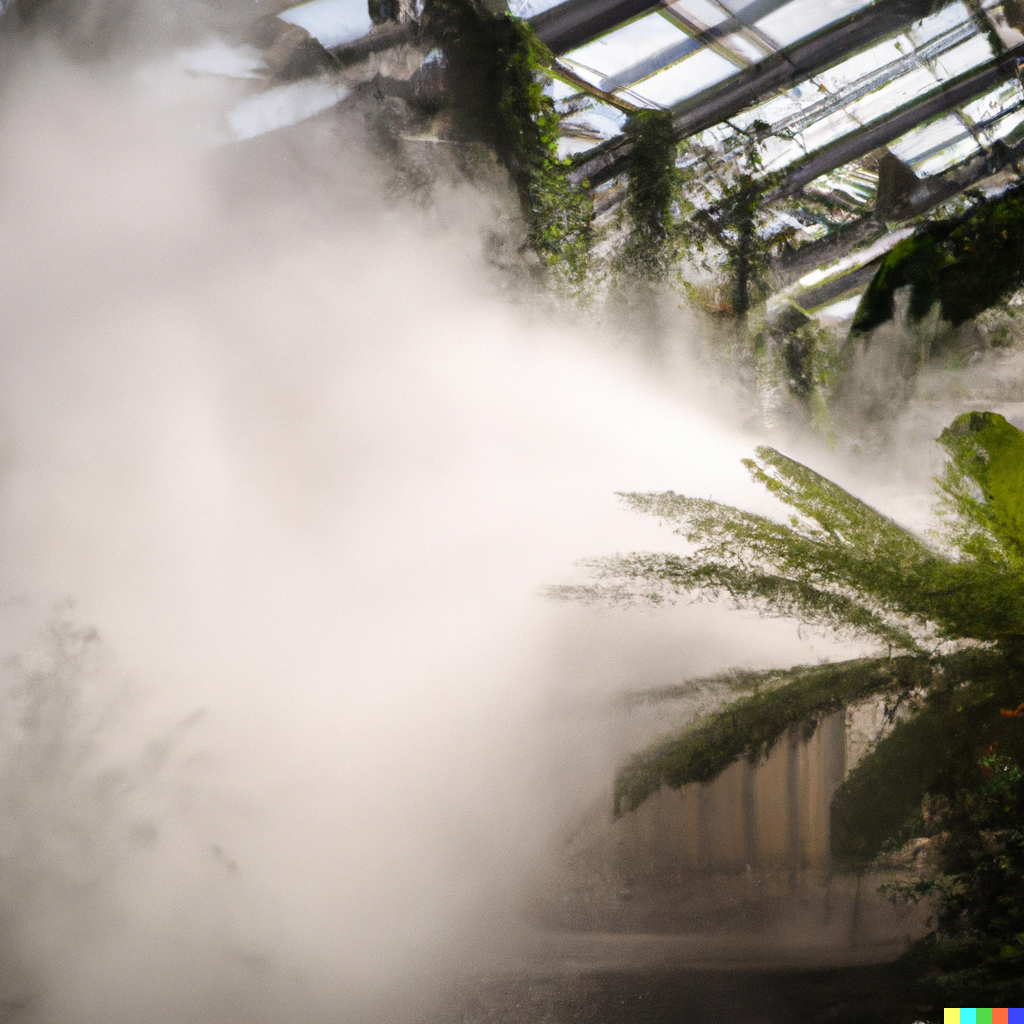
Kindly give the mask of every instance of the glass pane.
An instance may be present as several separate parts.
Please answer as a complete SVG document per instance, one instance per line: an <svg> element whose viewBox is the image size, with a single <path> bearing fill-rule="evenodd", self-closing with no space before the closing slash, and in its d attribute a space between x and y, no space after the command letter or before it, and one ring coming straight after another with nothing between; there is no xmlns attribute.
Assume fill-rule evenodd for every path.
<svg viewBox="0 0 1024 1024"><path fill-rule="evenodd" d="M677 43L691 41L689 36L658 12L644 16L564 55L561 59L595 87L604 79L610 78L630 67Z"/></svg>
<svg viewBox="0 0 1024 1024"><path fill-rule="evenodd" d="M617 108L589 97L573 100L571 112L563 117L559 127L558 154L561 158L588 150L613 137L621 134L626 121L626 115Z"/></svg>
<svg viewBox="0 0 1024 1024"><path fill-rule="evenodd" d="M966 72L990 59L993 55L991 45L986 37L980 34L943 54L934 62L937 73L942 80L955 77Z"/></svg>
<svg viewBox="0 0 1024 1024"><path fill-rule="evenodd" d="M544 93L554 99L557 104L569 99L574 96L583 96L579 87L568 83L555 76L552 76L549 83L544 89Z"/></svg>
<svg viewBox="0 0 1024 1024"><path fill-rule="evenodd" d="M710 50L704 49L698 53L647 79L622 94L625 99L637 98L643 103L668 107L710 87L739 71L737 66Z"/></svg>
<svg viewBox="0 0 1024 1024"><path fill-rule="evenodd" d="M836 65L827 71L815 77L828 93L835 93L843 88L895 63L912 52L913 47L906 35L901 35L890 39Z"/></svg>
<svg viewBox="0 0 1024 1024"><path fill-rule="evenodd" d="M982 136L988 144L1000 139L1004 138L1021 125L1024 121L1024 109L1013 112L1002 118L993 125L982 132Z"/></svg>
<svg viewBox="0 0 1024 1024"><path fill-rule="evenodd" d="M718 24L728 16L726 12L719 5L708 0L676 0L676 2L668 4L669 9L678 13L680 17L701 29L706 29Z"/></svg>
<svg viewBox="0 0 1024 1024"><path fill-rule="evenodd" d="M517 17L527 19L558 5L564 0L508 0L509 11Z"/></svg>
<svg viewBox="0 0 1024 1024"><path fill-rule="evenodd" d="M847 105L845 109L861 123L867 123L886 116L902 106L922 96L936 88L938 84L935 75L927 68L918 68L891 81L881 88Z"/></svg>
<svg viewBox="0 0 1024 1024"><path fill-rule="evenodd" d="M762 143L761 148L764 171L769 172L781 169L795 162L805 155L805 151L799 140L771 136Z"/></svg>
<svg viewBox="0 0 1024 1024"><path fill-rule="evenodd" d="M819 119L812 124L797 137L807 151L812 152L826 146L859 127L861 123L854 119L845 109L839 109Z"/></svg>
<svg viewBox="0 0 1024 1024"><path fill-rule="evenodd" d="M286 10L277 15L280 20L296 25L304 29L325 47L332 47L361 38L369 32L372 27L367 0L311 0Z"/></svg>
<svg viewBox="0 0 1024 1024"><path fill-rule="evenodd" d="M738 55L742 59L750 63L755 63L763 59L768 53L767 49L756 44L743 33L735 33L723 38L721 42L727 48Z"/></svg>
<svg viewBox="0 0 1024 1024"><path fill-rule="evenodd" d="M938 37L970 19L970 13L966 6L958 0L932 15L913 25L907 30L907 34L915 45L919 46Z"/></svg>
<svg viewBox="0 0 1024 1024"><path fill-rule="evenodd" d="M955 114L948 114L929 123L911 130L888 147L891 152L906 163L913 166L921 160L943 149L968 134L963 124Z"/></svg>
<svg viewBox="0 0 1024 1024"><path fill-rule="evenodd" d="M1024 92L1018 79L1013 79L991 92L973 101L962 108L962 112L972 123L977 124L988 121L998 116L1003 111L1008 110L1016 106L1024 100Z"/></svg>
<svg viewBox="0 0 1024 1024"><path fill-rule="evenodd" d="M755 27L780 46L787 46L870 4L874 0L793 0L788 4L757 22Z"/></svg>
<svg viewBox="0 0 1024 1024"><path fill-rule="evenodd" d="M975 140L968 135L945 150L922 160L914 164L914 168L920 175L935 175L955 166L976 153L980 148Z"/></svg>

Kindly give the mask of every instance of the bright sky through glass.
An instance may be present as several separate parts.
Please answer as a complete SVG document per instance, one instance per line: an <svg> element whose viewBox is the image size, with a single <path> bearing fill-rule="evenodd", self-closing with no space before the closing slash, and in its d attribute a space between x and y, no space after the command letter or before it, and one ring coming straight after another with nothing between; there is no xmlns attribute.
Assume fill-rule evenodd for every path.
<svg viewBox="0 0 1024 1024"><path fill-rule="evenodd" d="M756 22L756 28L779 46L787 46L868 5L873 0L794 0Z"/></svg>
<svg viewBox="0 0 1024 1024"><path fill-rule="evenodd" d="M711 0L677 0L677 2L667 5L671 11L677 12L679 16L700 29L710 28L718 24L728 16L725 10Z"/></svg>
<svg viewBox="0 0 1024 1024"><path fill-rule="evenodd" d="M623 93L628 98L641 101L645 105L669 107L739 72L739 67L709 49L703 50L636 85Z"/></svg>
<svg viewBox="0 0 1024 1024"><path fill-rule="evenodd" d="M586 81L595 86L663 50L680 43L688 42L689 37L666 17L659 13L652 12L564 55L562 60Z"/></svg>
<svg viewBox="0 0 1024 1024"><path fill-rule="evenodd" d="M369 32L372 25L366 0L311 0L281 12L277 17L283 21L302 27L325 47L332 47L361 38Z"/></svg>

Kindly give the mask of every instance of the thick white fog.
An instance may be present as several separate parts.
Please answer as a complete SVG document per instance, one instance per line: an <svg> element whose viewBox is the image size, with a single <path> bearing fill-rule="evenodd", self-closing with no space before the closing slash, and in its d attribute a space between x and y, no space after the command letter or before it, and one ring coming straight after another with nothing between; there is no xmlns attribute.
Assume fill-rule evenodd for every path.
<svg viewBox="0 0 1024 1024"><path fill-rule="evenodd" d="M0 579L6 656L0 881L4 1001L13 1018L60 1022L337 1020L403 999L433 983L514 955L522 891L565 822L609 788L617 752L592 708L617 687L658 684L730 664L786 663L826 656L826 641L802 642L794 629L699 606L663 616L555 606L538 595L542 585L571 579L577 557L671 543L669 532L620 511L615 490L672 488L750 505L763 502L738 463L760 439L728 426L743 416L664 387L638 358L573 322L505 300L481 253L500 200L452 184L423 209L385 196L355 119L328 117L291 135L226 145L223 116L241 94L239 83L184 75L173 60L79 67L38 46L5 71L0 99L0 308Z"/></svg>

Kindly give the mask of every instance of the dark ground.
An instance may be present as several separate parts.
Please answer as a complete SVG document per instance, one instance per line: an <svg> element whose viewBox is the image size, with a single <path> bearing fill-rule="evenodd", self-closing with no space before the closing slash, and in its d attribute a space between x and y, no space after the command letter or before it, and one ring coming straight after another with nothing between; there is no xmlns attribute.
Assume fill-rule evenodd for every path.
<svg viewBox="0 0 1024 1024"><path fill-rule="evenodd" d="M797 1024L899 1024L917 1019L941 1019L922 1015L909 996L910 986L903 970L895 964L822 970L725 970L663 969L638 972L606 971L546 977L520 975L491 980L462 990L431 1024Z"/></svg>

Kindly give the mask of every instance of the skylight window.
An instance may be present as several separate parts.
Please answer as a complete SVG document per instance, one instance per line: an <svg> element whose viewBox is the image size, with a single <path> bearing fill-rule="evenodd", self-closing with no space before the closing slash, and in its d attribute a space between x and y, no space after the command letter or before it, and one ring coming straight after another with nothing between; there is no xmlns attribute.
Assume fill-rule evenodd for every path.
<svg viewBox="0 0 1024 1024"><path fill-rule="evenodd" d="M676 44L690 42L690 38L678 27L658 12L646 15L615 30L564 55L561 59L586 81L599 88L602 81L615 78L624 71Z"/></svg>
<svg viewBox="0 0 1024 1024"><path fill-rule="evenodd" d="M1024 92L1018 79L1014 78L987 94L974 100L963 107L963 113L972 123L977 124L988 121L996 117L1002 112L1010 110L1020 105L1024 98Z"/></svg>
<svg viewBox="0 0 1024 1024"><path fill-rule="evenodd" d="M919 173L925 175L935 175L949 169L978 152L980 148L972 136L966 135L949 147L918 162L914 166Z"/></svg>
<svg viewBox="0 0 1024 1024"><path fill-rule="evenodd" d="M738 67L711 50L703 49L694 55L651 77L623 92L623 97L647 105L669 107L718 83L738 72Z"/></svg>
<svg viewBox="0 0 1024 1024"><path fill-rule="evenodd" d="M886 116L904 105L935 89L938 83L932 71L925 67L918 67L908 73L893 79L880 88L847 105L845 109L861 123L867 123Z"/></svg>
<svg viewBox="0 0 1024 1024"><path fill-rule="evenodd" d="M830 93L834 93L845 87L894 64L912 52L914 48L907 36L900 35L880 43L816 76L816 80Z"/></svg>
<svg viewBox="0 0 1024 1024"><path fill-rule="evenodd" d="M757 30L781 46L787 46L869 5L874 0L791 0L791 2L756 22Z"/></svg>
<svg viewBox="0 0 1024 1024"><path fill-rule="evenodd" d="M734 33L722 38L722 45L744 60L750 63L755 63L763 59L769 51L764 47L758 45L754 42L744 33Z"/></svg>
<svg viewBox="0 0 1024 1024"><path fill-rule="evenodd" d="M910 131L889 146L890 151L922 175L938 173L978 149L977 143L966 129L962 120L955 114L949 114ZM956 160L950 158L962 153Z"/></svg>
<svg viewBox="0 0 1024 1024"><path fill-rule="evenodd" d="M955 77L966 72L990 59L993 55L990 43L986 37L979 34L966 42L946 52L935 61L936 70L942 80Z"/></svg>
<svg viewBox="0 0 1024 1024"><path fill-rule="evenodd" d="M915 46L921 46L966 22L971 20L970 12L965 5L957 0L957 2L947 5L934 14L910 26L907 32Z"/></svg>
<svg viewBox="0 0 1024 1024"><path fill-rule="evenodd" d="M1018 79L1013 79L999 88L965 106L962 112L965 118L973 125L984 143L990 145L997 140L1004 138L1024 122L1024 92Z"/></svg>
<svg viewBox="0 0 1024 1024"><path fill-rule="evenodd" d="M564 0L508 0L509 12L518 17L524 19L532 17L558 5Z"/></svg>
<svg viewBox="0 0 1024 1024"><path fill-rule="evenodd" d="M727 18L728 14L720 5L709 0L676 0L676 2L667 4L668 9L676 13L682 18L699 29L711 28Z"/></svg>

